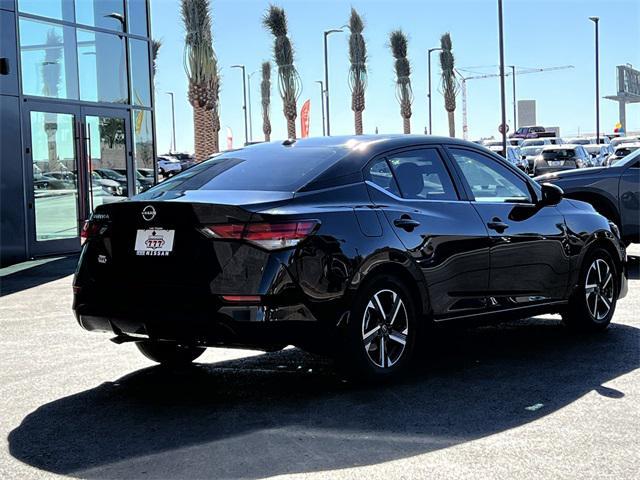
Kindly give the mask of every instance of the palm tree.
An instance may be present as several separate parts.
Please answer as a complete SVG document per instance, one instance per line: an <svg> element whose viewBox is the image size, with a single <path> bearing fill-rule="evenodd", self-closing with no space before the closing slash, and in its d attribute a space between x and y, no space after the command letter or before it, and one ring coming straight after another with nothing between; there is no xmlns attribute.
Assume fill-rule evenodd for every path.
<svg viewBox="0 0 640 480"><path fill-rule="evenodd" d="M364 23L362 19L355 9L351 7L351 13L349 23L349 28L351 32L349 40L349 51L350 63L349 84L352 94L352 105L351 107L354 112L355 131L356 135L362 135L363 129L362 113L365 107L365 91L367 84L367 69L366 64L367 58L366 45L362 32L364 28Z"/></svg>
<svg viewBox="0 0 640 480"><path fill-rule="evenodd" d="M266 61L262 63L261 97L263 124L263 130L265 141L269 142L271 133L270 110L270 105L271 83L270 79L271 75L271 66L270 62Z"/></svg>
<svg viewBox="0 0 640 480"><path fill-rule="evenodd" d="M413 100L413 96L410 78L411 69L409 61L407 57L407 38L402 30L395 30L390 35L390 47L395 60L396 84L396 96L400 104L401 115L403 118L403 127L405 135L411 133L410 119L412 114L411 107Z"/></svg>
<svg viewBox="0 0 640 480"><path fill-rule="evenodd" d="M151 43L152 61L152 70L153 76L155 76L157 69L157 58L159 51L162 46L162 40L160 40L152 39Z"/></svg>
<svg viewBox="0 0 640 480"><path fill-rule="evenodd" d="M442 74L442 89L445 101L445 108L448 113L449 135L455 138L455 120L454 113L456 106L456 98L459 88L454 69L454 57L452 53L452 41L448 32L441 36L441 46L440 59Z"/></svg>
<svg viewBox="0 0 640 480"><path fill-rule="evenodd" d="M189 84L188 98L193 108L195 160L199 162L218 151L218 133L219 129L218 104L219 76L216 57L212 43L210 4L210 0L182 0L182 17L185 29L184 67L188 78Z"/></svg>
<svg viewBox="0 0 640 480"><path fill-rule="evenodd" d="M263 25L271 32L274 37L273 53L275 61L278 67L278 85L283 104L283 109L284 115L287 121L287 129L288 137L293 139L296 138L296 127L295 123L297 115L297 108L296 104L301 92L301 84L299 75L294 65L294 53L292 45L287 35L287 21L285 11L280 7L271 4L263 18Z"/></svg>

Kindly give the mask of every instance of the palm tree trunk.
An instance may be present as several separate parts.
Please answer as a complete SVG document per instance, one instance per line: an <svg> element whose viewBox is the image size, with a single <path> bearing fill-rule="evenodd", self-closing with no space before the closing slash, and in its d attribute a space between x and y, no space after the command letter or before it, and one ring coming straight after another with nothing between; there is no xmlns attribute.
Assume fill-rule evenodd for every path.
<svg viewBox="0 0 640 480"><path fill-rule="evenodd" d="M410 134L411 132L410 117L403 117L403 124L404 134Z"/></svg>
<svg viewBox="0 0 640 480"><path fill-rule="evenodd" d="M296 139L296 118L294 117L287 117L287 130L288 138L291 139Z"/></svg>
<svg viewBox="0 0 640 480"><path fill-rule="evenodd" d="M200 162L208 158L211 154L215 153L215 144L213 132L213 125L212 110L206 110L202 107L194 106L193 109L194 133L194 142L195 158L196 162Z"/></svg>
<svg viewBox="0 0 640 480"><path fill-rule="evenodd" d="M455 137L455 124L454 111L448 111L448 117L449 133L450 137Z"/></svg>
<svg viewBox="0 0 640 480"><path fill-rule="evenodd" d="M212 129L212 153L216 153L220 151L219 146L219 139L220 123L218 111L216 108L215 110L211 110L211 115L212 119L211 123Z"/></svg>
<svg viewBox="0 0 640 480"><path fill-rule="evenodd" d="M363 120L362 111L354 111L355 135L362 135L363 133Z"/></svg>
<svg viewBox="0 0 640 480"><path fill-rule="evenodd" d="M265 136L265 142L269 142L271 141L271 137L270 133L265 133L264 138Z"/></svg>

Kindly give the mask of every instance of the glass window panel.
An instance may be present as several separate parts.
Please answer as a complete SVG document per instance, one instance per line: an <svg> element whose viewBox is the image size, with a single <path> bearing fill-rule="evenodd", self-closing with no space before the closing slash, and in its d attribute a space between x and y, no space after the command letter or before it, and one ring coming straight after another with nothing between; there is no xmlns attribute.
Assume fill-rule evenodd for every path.
<svg viewBox="0 0 640 480"><path fill-rule="evenodd" d="M434 149L419 149L390 155L388 159L403 197L411 199L432 200L457 200L457 194L449 174L438 152Z"/></svg>
<svg viewBox="0 0 640 480"><path fill-rule="evenodd" d="M395 180L387 162L385 158L374 161L368 168L367 171L367 180L368 180L396 196L401 196Z"/></svg>
<svg viewBox="0 0 640 480"><path fill-rule="evenodd" d="M124 24L125 20L124 13L124 4L123 0L75 0L76 22L82 24L114 30L120 31L124 31Z"/></svg>
<svg viewBox="0 0 640 480"><path fill-rule="evenodd" d="M45 17L72 22L74 21L73 0L18 0L18 8L20 12L22 12Z"/></svg>
<svg viewBox="0 0 640 480"><path fill-rule="evenodd" d="M78 99L77 75L77 67L75 53L75 40L74 29L41 21L21 18L19 23L20 33L20 46L22 86L23 94L56 98Z"/></svg>
<svg viewBox="0 0 640 480"><path fill-rule="evenodd" d="M137 193L144 191L151 187L154 182L153 167L154 169L153 143L151 112L143 110L133 110L132 115L132 123L134 126L134 163L136 170L136 176L138 181L137 188Z"/></svg>
<svg viewBox="0 0 640 480"><path fill-rule="evenodd" d="M146 0L127 0L128 23L129 33L148 37L147 18L147 13Z"/></svg>
<svg viewBox="0 0 640 480"><path fill-rule="evenodd" d="M117 35L77 29L78 45L78 63L80 75L80 100L116 103L128 103L128 94L126 68L126 59L124 38Z"/></svg>
<svg viewBox="0 0 640 480"><path fill-rule="evenodd" d="M30 117L33 172L33 190L34 196L36 241L43 241L57 239L73 238L78 236L78 209L77 170L75 156L74 115L32 111Z"/></svg>
<svg viewBox="0 0 640 480"><path fill-rule="evenodd" d="M94 208L101 204L124 200L128 194L128 188L126 164L126 148L125 119L116 117L96 116L86 116L86 121L92 183L91 184L91 193L92 207Z"/></svg>
<svg viewBox="0 0 640 480"><path fill-rule="evenodd" d="M148 43L141 40L129 39L130 53L130 60L129 64L131 69L131 80L133 89L132 94L132 102L136 105L151 106L150 78L149 69L149 60Z"/></svg>

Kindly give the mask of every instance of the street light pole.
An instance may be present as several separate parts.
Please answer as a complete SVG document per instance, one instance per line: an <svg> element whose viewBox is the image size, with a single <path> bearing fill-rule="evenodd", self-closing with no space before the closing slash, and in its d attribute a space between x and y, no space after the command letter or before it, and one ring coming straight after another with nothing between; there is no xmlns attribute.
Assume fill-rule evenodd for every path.
<svg viewBox="0 0 640 480"><path fill-rule="evenodd" d="M247 74L247 88L248 106L249 128L249 141L253 141L252 124L252 114L251 91L251 76L258 72L256 71Z"/></svg>
<svg viewBox="0 0 640 480"><path fill-rule="evenodd" d="M431 53L434 51L439 51L443 48L432 48L428 50L428 114L429 134L433 135L432 126L432 101L431 96L432 91L431 82Z"/></svg>
<svg viewBox="0 0 640 480"><path fill-rule="evenodd" d="M245 65L240 64L236 65L232 65L231 68L239 68L242 70L243 88L243 100L244 120L245 140L245 144L247 144L249 140L248 133L248 128L247 107L247 103L246 84Z"/></svg>
<svg viewBox="0 0 640 480"><path fill-rule="evenodd" d="M512 72L512 78L513 100L513 124L514 132L517 128L517 117L516 119L517 112L516 101L517 103L516 96L516 67L512 65L508 67L511 68Z"/></svg>
<svg viewBox="0 0 640 480"><path fill-rule="evenodd" d="M332 33L337 33L343 31L340 29L332 29L323 32L324 36L324 59L325 93L326 122L326 135L330 137L330 115L329 88L328 65L328 44L327 40L328 36Z"/></svg>
<svg viewBox="0 0 640 480"><path fill-rule="evenodd" d="M322 118L322 132L323 136L326 136L325 123L325 118L324 91L323 81L319 80L315 82L320 85L320 90Z"/></svg>
<svg viewBox="0 0 640 480"><path fill-rule="evenodd" d="M171 153L175 153L177 149L176 142L175 116L174 97L174 92L166 92L166 94L170 95L171 99L171 103L172 123L172 151L169 152Z"/></svg>
<svg viewBox="0 0 640 480"><path fill-rule="evenodd" d="M498 12L499 34L499 45L500 67L501 112L502 147L505 157L507 154L507 142L506 119L505 85L504 47L503 26L503 9L502 0L498 0Z"/></svg>
<svg viewBox="0 0 640 480"><path fill-rule="evenodd" d="M595 16L589 18L595 25L595 79L596 123L596 141L599 145L600 141L600 126L599 103L599 17Z"/></svg>

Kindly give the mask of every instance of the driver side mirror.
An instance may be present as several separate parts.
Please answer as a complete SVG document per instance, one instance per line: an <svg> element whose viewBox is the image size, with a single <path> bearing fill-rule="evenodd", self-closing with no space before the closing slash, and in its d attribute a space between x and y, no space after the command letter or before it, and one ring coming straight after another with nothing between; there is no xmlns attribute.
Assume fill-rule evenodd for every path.
<svg viewBox="0 0 640 480"><path fill-rule="evenodd" d="M539 203L543 206L550 206L557 205L563 199L564 191L560 187L554 184L550 183L544 183L541 185L542 189L542 197Z"/></svg>

